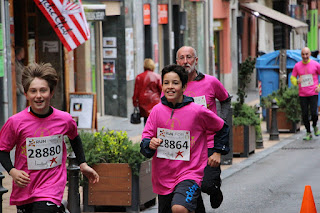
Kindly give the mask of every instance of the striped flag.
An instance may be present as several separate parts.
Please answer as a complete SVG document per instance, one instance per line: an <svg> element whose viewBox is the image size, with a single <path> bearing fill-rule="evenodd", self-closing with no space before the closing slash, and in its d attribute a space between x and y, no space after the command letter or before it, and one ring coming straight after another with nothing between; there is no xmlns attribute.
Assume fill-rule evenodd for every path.
<svg viewBox="0 0 320 213"><path fill-rule="evenodd" d="M45 16L57 34L59 38L68 51L72 50L90 38L90 33L81 1L82 0L33 0Z"/></svg>

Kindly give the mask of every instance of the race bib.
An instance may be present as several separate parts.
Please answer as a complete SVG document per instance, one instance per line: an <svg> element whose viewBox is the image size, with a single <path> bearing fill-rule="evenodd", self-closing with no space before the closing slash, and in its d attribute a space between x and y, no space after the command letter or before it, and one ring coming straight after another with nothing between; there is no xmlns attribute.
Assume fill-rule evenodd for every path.
<svg viewBox="0 0 320 213"><path fill-rule="evenodd" d="M313 78L312 74L306 74L308 75L303 75L301 76L302 80L301 83L301 87L305 87L310 86L314 84L313 79Z"/></svg>
<svg viewBox="0 0 320 213"><path fill-rule="evenodd" d="M59 134L60 135L56 135L43 137L26 138L27 155L27 159L28 169L31 170L39 170L51 168L55 167L62 164L63 144L63 135Z"/></svg>
<svg viewBox="0 0 320 213"><path fill-rule="evenodd" d="M157 131L157 138L159 138L163 140L161 144L157 149L157 157L159 158L163 158L173 160L177 160L190 161L190 131L180 130L171 130L162 128L158 128Z"/></svg>
<svg viewBox="0 0 320 213"><path fill-rule="evenodd" d="M193 97L194 98L194 102L198 104L202 105L207 108L207 105L206 100L204 94L203 96Z"/></svg>

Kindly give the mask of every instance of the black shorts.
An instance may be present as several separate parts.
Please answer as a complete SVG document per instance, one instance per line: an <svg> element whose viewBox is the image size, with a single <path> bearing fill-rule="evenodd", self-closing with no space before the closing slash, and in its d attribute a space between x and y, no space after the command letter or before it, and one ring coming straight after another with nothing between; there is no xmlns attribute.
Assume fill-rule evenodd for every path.
<svg viewBox="0 0 320 213"><path fill-rule="evenodd" d="M39 202L35 202L19 206L17 206L17 213L64 213L65 211L64 206L59 206L50 201L37 201Z"/></svg>
<svg viewBox="0 0 320 213"><path fill-rule="evenodd" d="M181 182L175 187L175 188L173 192L167 195L158 195L159 205L159 213L171 213L171 207L174 205L179 205L183 206L189 210L190 212L195 211L197 204L197 199L199 196L201 192L200 188L196 182L192 180L186 180Z"/></svg>

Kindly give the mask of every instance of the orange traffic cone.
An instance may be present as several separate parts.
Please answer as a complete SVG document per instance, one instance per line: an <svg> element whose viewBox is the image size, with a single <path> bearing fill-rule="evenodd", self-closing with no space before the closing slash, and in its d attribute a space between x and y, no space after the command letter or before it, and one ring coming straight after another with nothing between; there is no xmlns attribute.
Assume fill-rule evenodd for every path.
<svg viewBox="0 0 320 213"><path fill-rule="evenodd" d="M305 188L304 194L301 207L300 213L317 213L317 212L313 196L312 192L311 187L310 185L306 185Z"/></svg>

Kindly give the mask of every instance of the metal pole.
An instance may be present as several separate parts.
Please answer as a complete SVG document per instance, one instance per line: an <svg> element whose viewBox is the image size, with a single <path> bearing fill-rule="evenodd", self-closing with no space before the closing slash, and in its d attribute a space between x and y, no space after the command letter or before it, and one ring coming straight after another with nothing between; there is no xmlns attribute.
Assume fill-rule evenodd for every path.
<svg viewBox="0 0 320 213"><path fill-rule="evenodd" d="M257 128L260 128L260 132L261 133L257 134L256 141L256 149L260 149L264 148L263 143L263 139L261 129L261 125ZM258 104L255 105L256 112L255 112L258 118L260 119L260 105Z"/></svg>
<svg viewBox="0 0 320 213"><path fill-rule="evenodd" d="M272 109L271 126L270 135L269 140L279 140L279 133L277 125L277 109L279 108L276 103L276 101L274 98L272 101Z"/></svg>
<svg viewBox="0 0 320 213"><path fill-rule="evenodd" d="M67 169L68 171L68 181L69 185L68 194L68 210L73 213L80 213L80 202L79 183L79 175L80 167L78 166L74 152L73 152L68 156L69 164L69 165Z"/></svg>
<svg viewBox="0 0 320 213"><path fill-rule="evenodd" d="M2 182L2 178L3 180L4 176L0 171L0 192L1 200L0 213L2 213L2 203L3 199L2 198L3 194L8 192L8 190L7 189L3 187Z"/></svg>
<svg viewBox="0 0 320 213"><path fill-rule="evenodd" d="M129 213L138 213L140 209L140 202L139 185L139 176L135 175L132 174L132 196L131 206L126 208L126 212Z"/></svg>

